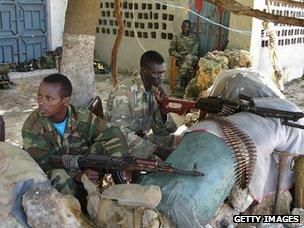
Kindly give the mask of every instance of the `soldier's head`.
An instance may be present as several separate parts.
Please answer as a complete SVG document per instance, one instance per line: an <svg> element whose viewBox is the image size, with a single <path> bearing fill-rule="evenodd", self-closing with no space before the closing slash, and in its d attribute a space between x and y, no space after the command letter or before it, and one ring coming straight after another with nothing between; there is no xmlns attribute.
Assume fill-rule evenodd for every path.
<svg viewBox="0 0 304 228"><path fill-rule="evenodd" d="M182 31L182 34L185 35L189 35L191 28L191 21L188 20L184 20L182 23L181 27Z"/></svg>
<svg viewBox="0 0 304 228"><path fill-rule="evenodd" d="M144 53L141 57L140 62L140 71L141 77L146 88L147 89L151 89L151 85L158 87L162 82L165 72L166 69L164 59L159 53L153 50L149 50Z"/></svg>
<svg viewBox="0 0 304 228"><path fill-rule="evenodd" d="M61 74L52 74L45 77L40 85L38 93L38 103L40 112L43 116L48 117L51 121L56 122L60 122L65 118L70 100L70 97L72 93L72 86L70 80L65 76Z"/></svg>

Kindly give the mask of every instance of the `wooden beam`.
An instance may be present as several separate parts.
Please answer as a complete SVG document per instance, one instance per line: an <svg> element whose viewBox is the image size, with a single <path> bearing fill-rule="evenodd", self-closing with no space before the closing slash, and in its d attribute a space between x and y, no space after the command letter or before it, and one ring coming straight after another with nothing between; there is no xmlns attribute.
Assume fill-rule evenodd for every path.
<svg viewBox="0 0 304 228"><path fill-rule="evenodd" d="M264 21L268 21L277 23L304 27L304 20L299 18L289 17L267 13L259 10L253 9L251 7L245 6L234 0L206 0L209 2L222 7L231 12L238 15L243 15L257 18Z"/></svg>

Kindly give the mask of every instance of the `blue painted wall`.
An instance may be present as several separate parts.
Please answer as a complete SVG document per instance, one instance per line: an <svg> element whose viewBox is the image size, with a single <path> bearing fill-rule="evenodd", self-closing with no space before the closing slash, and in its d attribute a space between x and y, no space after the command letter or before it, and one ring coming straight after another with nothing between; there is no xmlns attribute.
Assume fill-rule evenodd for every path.
<svg viewBox="0 0 304 228"><path fill-rule="evenodd" d="M228 39L228 30L212 24L201 18L198 19L198 16L194 15L195 14L190 13L189 18L193 24L193 31L198 33L199 43L199 55L202 56L206 54L207 52L215 50L222 49L225 45ZM217 7L209 2L203 1L203 9L199 14L215 22L229 27L229 21L230 15L228 11L223 11L221 15L221 8ZM195 4L192 4L191 9L195 12Z"/></svg>

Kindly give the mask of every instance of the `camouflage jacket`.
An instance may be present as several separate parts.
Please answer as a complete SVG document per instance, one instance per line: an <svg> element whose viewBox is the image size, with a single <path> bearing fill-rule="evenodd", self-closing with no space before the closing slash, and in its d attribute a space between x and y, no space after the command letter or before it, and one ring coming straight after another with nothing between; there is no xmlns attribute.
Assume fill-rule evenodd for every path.
<svg viewBox="0 0 304 228"><path fill-rule="evenodd" d="M90 153L99 154L103 154L105 150L107 154L114 154L119 156L128 152L125 138L119 128L114 126L110 123L106 122L87 110L81 109L76 109L72 106L69 106L68 111L68 119L63 138L57 133L52 123L48 118L42 116L38 110L34 111L23 124L22 132L23 144L25 150L34 158L44 171L48 171L52 168L50 164L50 157L53 155L69 154L76 155L85 155Z"/></svg>
<svg viewBox="0 0 304 228"><path fill-rule="evenodd" d="M170 43L169 54L176 57L179 60L185 57L186 55L191 54L197 56L198 54L198 41L197 36L191 33L190 34L189 36L184 36L180 33L181 34L176 34L173 38Z"/></svg>
<svg viewBox="0 0 304 228"><path fill-rule="evenodd" d="M122 132L124 132L127 139L127 142L131 152L136 156L146 158L150 156L155 151L157 147L153 142L138 136L137 132L148 133L152 128L153 135L160 136L161 141L165 142L169 140L165 137L172 139L173 136L169 133L173 133L177 127L172 117L168 113L166 122L164 123L157 103L155 99L152 91L146 92L142 81L140 75L127 79L116 86L109 96L106 109L106 118L116 125L121 127Z"/></svg>

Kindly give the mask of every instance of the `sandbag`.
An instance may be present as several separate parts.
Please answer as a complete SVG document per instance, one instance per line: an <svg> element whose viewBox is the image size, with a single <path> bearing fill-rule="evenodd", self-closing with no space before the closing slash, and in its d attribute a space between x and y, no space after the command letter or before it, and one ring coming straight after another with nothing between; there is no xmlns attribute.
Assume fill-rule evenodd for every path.
<svg viewBox="0 0 304 228"><path fill-rule="evenodd" d="M87 218L83 215L81 209L80 204L77 199L72 196L73 195L63 194L59 192L54 188L49 185L48 186L42 185L37 186L33 187L25 193L22 197L22 205L24 210L26 214L27 222L32 228L48 227L52 228L61 227L86 228L93 228L94 224Z"/></svg>
<svg viewBox="0 0 304 228"><path fill-rule="evenodd" d="M222 71L219 75L215 80L209 96L228 98L238 98L239 94L242 94L251 97L265 97L286 98L282 93L271 80L267 78L258 72L250 68L240 68L242 69L237 69Z"/></svg>
<svg viewBox="0 0 304 228"><path fill-rule="evenodd" d="M167 227L166 228L172 227L170 220L161 215L157 210L153 209L158 203L160 200L161 195L159 187L155 186L142 186L134 184L128 184L112 186L107 189L102 194L98 192L97 186L90 181L84 174L82 177L82 182L88 193L87 200L88 200L87 209L91 219L92 219L97 226L116 228L126 227L125 228L131 227L140 228L142 227L149 228ZM149 199L149 194L152 199ZM152 208L146 207L151 206ZM145 207L141 205L146 205Z"/></svg>
<svg viewBox="0 0 304 228"><path fill-rule="evenodd" d="M207 132L199 128L196 132L187 132L178 146L171 155L167 158L166 162L172 163L175 168L186 170L192 170L195 163L197 163L198 170L205 174L201 177L196 177L183 175L165 174L158 173L149 175L143 178L140 183L144 185L159 185L162 192L162 199L157 208L166 215L173 220L174 224L178 227L200 227L210 221L229 193L235 182L235 175L234 168L235 162L232 151L228 147L221 138Z"/></svg>
<svg viewBox="0 0 304 228"><path fill-rule="evenodd" d="M34 184L42 183L47 181L47 177L42 170L38 165L30 156L27 152L17 147L7 143L0 142L0 204L0 227L17 227L22 225L22 219L18 222L13 214L12 209L16 202L20 190L24 189L23 183L24 183L32 179L32 183L30 187ZM18 208L15 208L17 212L18 214Z"/></svg>
<svg viewBox="0 0 304 228"><path fill-rule="evenodd" d="M198 162L198 166L205 173L204 177L171 176L165 174L149 175L144 178L141 184L148 184L159 185L163 194L161 202L157 208L172 219L175 224L179 227L200 227L213 218L217 209L221 206L234 184L235 176L232 166L237 162L230 157L232 153L229 149L223 150L225 144L220 148L223 133L220 127L214 122L210 120L205 120L194 125L186 131L184 136L181 142L166 161L171 163L177 168L191 170L191 166L194 162ZM280 119L274 118L266 118L250 113L243 112L225 117L230 121L234 123L244 132L250 137L256 147L257 155L252 178L248 186L248 192L252 198L260 202L267 196L275 191L278 172L278 157L272 151L285 151L286 153L303 154L304 134L304 130L283 125ZM296 112L301 111L294 104L285 99L275 98L256 98L254 102L262 107L292 111ZM293 174L291 170L286 169L285 177L282 184L282 189L288 189L292 186ZM304 120L299 120L298 123L304 125ZM289 167L291 156L286 166ZM215 144L211 142L218 137Z"/></svg>
<svg viewBox="0 0 304 228"><path fill-rule="evenodd" d="M195 100L199 97L204 97L207 93L208 88L210 88L220 73L228 69L242 68L246 68L251 67L252 63L251 64L250 52L243 50L227 50L225 51L217 51L209 52L204 56L199 59L198 68L196 75L189 83L186 89L185 94L185 98L189 98Z"/></svg>
<svg viewBox="0 0 304 228"><path fill-rule="evenodd" d="M159 185L163 195L158 209L171 218L177 227L200 227L216 215L216 211L228 196L234 182L234 174L227 164L237 163L231 158L226 157L225 164L221 159L233 153L228 150L224 151L217 147L220 143L208 147L212 141L209 133L220 140L223 136L223 131L214 121L206 120L193 125L190 129L186 130L181 142L165 162L171 162L175 167L189 170L195 161L201 166L207 178L211 176L213 182L219 184L220 189L205 181L205 177L192 179L184 176L169 177L165 174L151 175L146 176L141 183ZM264 118L251 113L244 112L225 117L248 135L256 147L256 162L253 168L252 178L244 195L249 194L248 201L252 201L252 198L260 202L267 196L275 191L278 169L278 158L272 153L275 150L298 154L303 153L304 135L303 130L282 125L282 120L275 118ZM223 72L216 80L210 96L237 98L240 93L251 97L267 97L254 99L256 106L297 112L302 111L292 103L285 99L283 94L278 90L274 84L255 71L248 69L236 69ZM282 186L284 190L290 188L292 183L292 172L287 169ZM244 211L250 202L245 201L234 205L238 211ZM213 167L206 166L206 162L211 163ZM221 156L212 157L222 151ZM211 197L212 193L216 196L216 201ZM304 124L304 120L299 120L299 124ZM215 175L218 173L225 173L221 176ZM207 159L206 154L211 157Z"/></svg>
<svg viewBox="0 0 304 228"><path fill-rule="evenodd" d="M155 208L159 203L161 199L161 192L159 187L151 185L152 186L143 186L136 184L118 184L120 185L116 185L112 186L104 191L103 190L102 197L105 198L110 199L117 200L119 204L129 206L141 206L151 208Z"/></svg>
<svg viewBox="0 0 304 228"><path fill-rule="evenodd" d="M47 177L37 163L31 157L28 153L20 148L4 142L0 142L0 227L57 227L92 227L92 223L82 215L79 203L76 198L70 195L65 195L60 193L54 188L50 184Z"/></svg>
<svg viewBox="0 0 304 228"><path fill-rule="evenodd" d="M253 176L248 188L249 188L249 192L255 200L260 201L271 193L275 191L278 168L278 156L273 153L275 151L282 151L293 154L300 154L304 153L303 145L304 143L304 132L302 129L290 127L282 124L282 120L275 118L266 118L250 113L242 112L226 117L226 118L234 123L252 139L256 147L257 153L257 159ZM275 109L298 112L301 111L296 105L286 99L272 98L255 98L254 101L258 107L265 107ZM192 126L191 130L201 129L202 128L220 137L223 137L221 129L213 121L203 121ZM286 169L285 177L282 185L284 190L291 187L293 174L290 169ZM304 125L304 119L301 119L296 123ZM291 157L289 158L287 167L288 167Z"/></svg>

